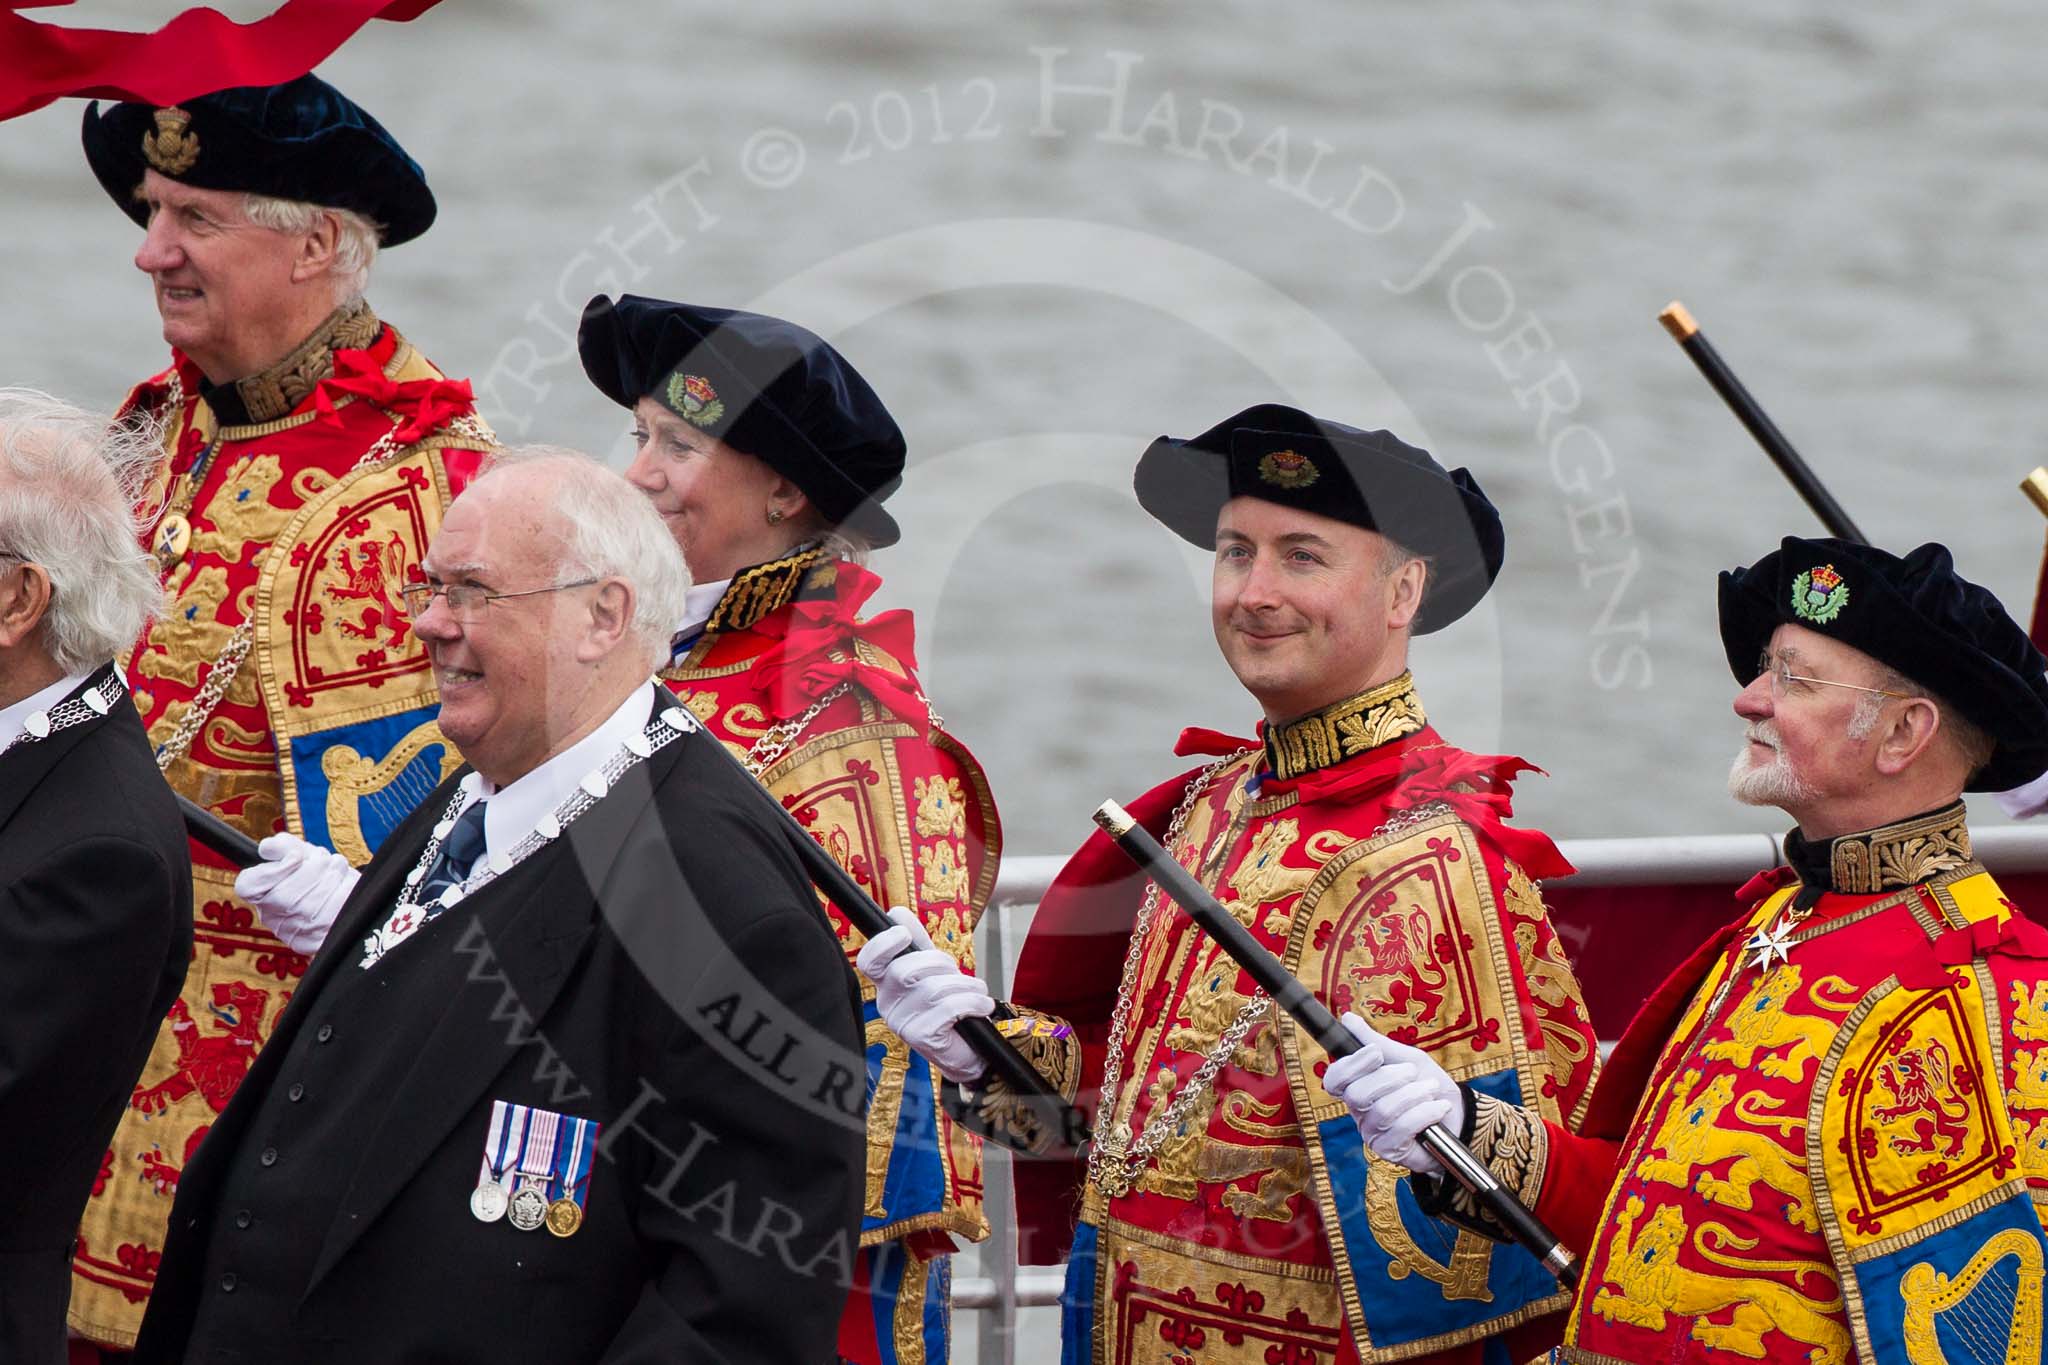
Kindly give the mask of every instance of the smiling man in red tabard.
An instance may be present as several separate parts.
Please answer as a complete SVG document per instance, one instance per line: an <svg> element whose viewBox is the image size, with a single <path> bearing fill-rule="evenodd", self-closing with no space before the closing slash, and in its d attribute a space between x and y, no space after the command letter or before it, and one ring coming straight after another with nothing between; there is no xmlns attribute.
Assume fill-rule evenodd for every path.
<svg viewBox="0 0 2048 1365"><path fill-rule="evenodd" d="M1432 1054L1477 1091L1574 1127L1598 1065L1591 1028L1535 883L1569 868L1545 836L1504 824L1520 759L1476 756L1449 745L1428 722L1407 662L1409 637L1454 623L1489 591L1505 551L1500 517L1473 479L1394 437L1263 404L1191 439L1155 441L1136 470L1138 501L1177 535L1214 551L1212 625L1224 658L1264 714L1257 741L1189 730L1178 751L1206 761L1134 802L1130 808L1274 952L1336 1009L1356 1009ZM1071 1365L1302 1365L1395 1360L1514 1365L1555 1342L1567 1299L1531 1257L1428 1214L1399 1166L1368 1156L1354 1122L1322 1083L1327 1059L1177 907L1144 890L1125 857L1100 835L1070 861L1036 914L1003 1026L1050 1077L1091 1103L1097 1140L1085 1162L1032 1162L1018 1172L1025 1260L1068 1258L1063 1359ZM911 926L875 938L860 955L888 1023L959 1083L961 1110L1012 1146L1038 1145L954 1029L959 1018L996 1009L985 989L921 947Z"/></svg>
<svg viewBox="0 0 2048 1365"><path fill-rule="evenodd" d="M2048 933L2018 912L1973 855L1961 793L2011 788L2048 765L2048 688L2043 659L1991 594L1956 574L1947 549L1930 543L1903 557L1846 541L1787 538L1776 552L1720 578L1721 630L1745 737L1729 779L1738 800L1783 809L1798 825L1785 839L1789 865L1764 871L1741 892L1745 910L1654 993L1613 1053L1580 1134L1454 1083L1430 1058L1353 1022L1369 1045L1327 1074L1373 1150L1420 1173L1435 1167L1413 1144L1421 1121L1460 1121L1482 1159L1517 1152L1516 1172L1534 1170L1535 1212L1585 1258L1561 1358L1577 1362L1898 1362L2041 1360L2044 1243L2040 1213L2048 1196Z"/></svg>
<svg viewBox="0 0 2048 1365"><path fill-rule="evenodd" d="M123 662L160 766L172 787L258 839L280 867L327 848L364 863L391 827L460 760L435 729L433 679L399 598L448 502L493 442L474 414L468 384L449 381L362 298L375 251L419 237L433 221L436 203L420 168L368 113L311 75L280 86L223 90L167 109L132 103L88 107L83 130L87 160L115 203L145 230L134 263L150 278L172 364L131 393L122 413L164 425L161 508L151 539L172 605ZM246 1072L306 966L233 892L234 870L194 844L195 959L104 1163L73 1259L72 1329L94 1342L123 1349L132 1343L153 1282L179 1174Z"/></svg>

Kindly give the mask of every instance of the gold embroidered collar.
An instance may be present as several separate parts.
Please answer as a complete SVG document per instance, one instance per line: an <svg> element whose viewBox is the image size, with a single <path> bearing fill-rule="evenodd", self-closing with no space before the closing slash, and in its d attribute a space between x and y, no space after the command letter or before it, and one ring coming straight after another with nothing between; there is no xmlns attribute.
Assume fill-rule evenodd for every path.
<svg viewBox="0 0 2048 1365"><path fill-rule="evenodd" d="M231 383L206 389L208 404L224 427L273 421L289 414L311 394L315 386L334 372L334 352L345 349L366 349L376 340L383 326L366 301L360 298L333 311L294 351L261 372Z"/></svg>
<svg viewBox="0 0 2048 1365"><path fill-rule="evenodd" d="M705 635L748 629L769 614L801 596L808 599L829 594L835 589L838 565L821 546L809 546L783 558L748 568L734 575L703 627Z"/></svg>
<svg viewBox="0 0 2048 1365"><path fill-rule="evenodd" d="M1263 740L1268 765L1277 778L1289 779L1339 764L1399 737L1421 731L1427 719L1413 686L1411 673L1405 672L1376 689L1335 703L1299 719L1284 724L1263 726Z"/></svg>
<svg viewBox="0 0 2048 1365"><path fill-rule="evenodd" d="M1868 831L1809 842L1795 830L1786 837L1786 859L1805 884L1844 894L1875 894L1916 885L1971 863L1973 857L1964 804L1960 800L1950 806Z"/></svg>

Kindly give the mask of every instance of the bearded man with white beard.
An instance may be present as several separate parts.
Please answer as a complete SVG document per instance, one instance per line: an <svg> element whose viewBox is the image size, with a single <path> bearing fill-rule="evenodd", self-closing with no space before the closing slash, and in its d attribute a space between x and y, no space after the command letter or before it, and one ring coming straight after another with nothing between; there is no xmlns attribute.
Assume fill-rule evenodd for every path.
<svg viewBox="0 0 2048 1365"><path fill-rule="evenodd" d="M1762 872L1739 893L1746 909L1655 991L1610 1057L1579 1134L1458 1086L1425 1055L1349 1021L1368 1046L1329 1065L1324 1085L1350 1109L1368 1148L1431 1179L1436 1168L1413 1139L1449 1095L1468 1141L1496 1168L1526 1174L1533 1147L1540 1173L1535 1213L1585 1258L1560 1360L1590 1362L1739 1358L1828 1361L2042 1360L2043 1201L2048 1201L2048 933L2021 915L1972 855L1961 793L2011 788L2048 763L2048 685L2042 656L1989 592L1959 577L1944 546L1926 544L1904 558L1846 541L1785 539L1777 552L1720 578L1721 630L1747 741L1728 778L1738 801L1779 807L1795 819L1784 866ZM1452 1216L1482 1228L1486 1221L1454 1201Z"/></svg>

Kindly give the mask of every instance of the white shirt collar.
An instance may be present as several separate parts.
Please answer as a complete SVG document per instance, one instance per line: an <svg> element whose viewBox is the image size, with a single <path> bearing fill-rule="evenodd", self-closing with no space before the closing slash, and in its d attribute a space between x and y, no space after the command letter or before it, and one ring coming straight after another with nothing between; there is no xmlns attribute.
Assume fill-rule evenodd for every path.
<svg viewBox="0 0 2048 1365"><path fill-rule="evenodd" d="M655 681L651 679L635 689L604 722L582 739L504 787L496 788L478 773L469 773L461 784L469 798L462 809L480 799L486 800L484 819L487 850L510 852L545 816L553 811L575 790L584 776L598 767L623 745L628 736L643 731L653 714Z"/></svg>
<svg viewBox="0 0 2048 1365"><path fill-rule="evenodd" d="M729 577L718 582L694 584L686 591L684 617L673 632L672 636L685 636L701 631L732 581Z"/></svg>
<svg viewBox="0 0 2048 1365"><path fill-rule="evenodd" d="M26 719L35 712L48 710L81 685L96 669L67 676L0 711L0 750L4 750L23 733Z"/></svg>

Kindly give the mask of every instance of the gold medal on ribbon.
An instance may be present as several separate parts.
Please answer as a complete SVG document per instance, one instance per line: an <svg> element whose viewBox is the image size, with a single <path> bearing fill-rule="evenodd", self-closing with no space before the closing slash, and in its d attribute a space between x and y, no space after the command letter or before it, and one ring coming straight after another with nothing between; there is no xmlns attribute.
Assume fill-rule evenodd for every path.
<svg viewBox="0 0 2048 1365"><path fill-rule="evenodd" d="M581 1206L572 1198L565 1196L555 1200L548 1208L545 1219L546 1227L551 1234L565 1238L574 1234L582 1224L584 1215Z"/></svg>

